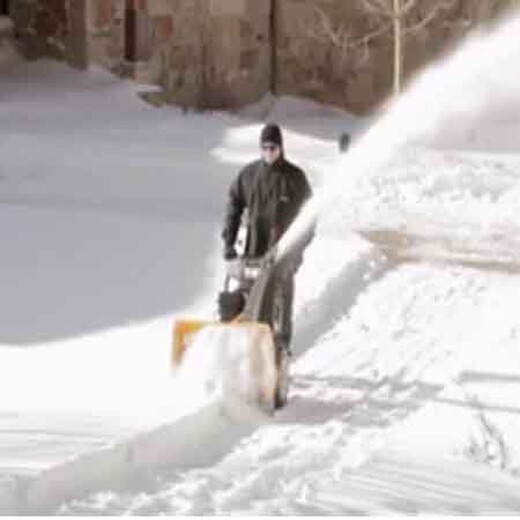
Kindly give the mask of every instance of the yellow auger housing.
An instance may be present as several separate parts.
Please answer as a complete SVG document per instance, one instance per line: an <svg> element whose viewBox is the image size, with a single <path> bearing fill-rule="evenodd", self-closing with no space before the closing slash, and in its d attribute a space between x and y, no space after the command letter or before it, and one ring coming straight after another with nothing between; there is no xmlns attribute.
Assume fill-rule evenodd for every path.
<svg viewBox="0 0 520 520"><path fill-rule="evenodd" d="M273 304L276 294L274 271L275 265L270 263L258 271L254 280L250 283L244 307L240 315L229 321L217 321L190 319L182 319L175 322L173 329L172 354L172 363L174 367L179 367L182 363L187 350L201 331L207 329L215 329L219 331L219 337L226 341L245 342L246 348L249 352L249 368L253 378L258 379L258 401L264 404L271 403L270 409L278 408L284 405L286 401L288 386L288 359L286 351L282 352L277 348L275 340L276 320L271 309L279 307ZM242 268L240 272L243 274L246 270ZM225 286L228 287L228 279Z"/></svg>
<svg viewBox="0 0 520 520"><path fill-rule="evenodd" d="M187 348L196 333L206 326L211 324L215 324L217 322L213 322L201 320L191 320L187 319L185 320L179 320L174 323L172 353L172 362L174 366L179 366L181 363Z"/></svg>

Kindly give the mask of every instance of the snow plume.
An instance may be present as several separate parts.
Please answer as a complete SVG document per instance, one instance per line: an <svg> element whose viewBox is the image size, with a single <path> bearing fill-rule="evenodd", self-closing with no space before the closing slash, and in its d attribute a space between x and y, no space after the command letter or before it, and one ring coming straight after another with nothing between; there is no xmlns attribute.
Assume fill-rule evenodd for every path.
<svg viewBox="0 0 520 520"><path fill-rule="evenodd" d="M262 413L272 411L273 401L272 399L276 377L274 361L274 350L269 327L258 324L216 324L205 327L195 335L186 352L176 380L181 390L189 394L192 402L216 401L221 403L224 410L231 415L241 419L256 419L261 417Z"/></svg>
<svg viewBox="0 0 520 520"><path fill-rule="evenodd" d="M411 84L407 92L393 102L379 120L352 147L336 164L337 173L314 198L284 237L279 247L279 258L285 254L312 223L318 214L338 204L337 197L343 198L361 178L384 166L407 146L433 146L462 139L478 125L484 124L491 118L509 117L520 109L518 99L519 69L514 64L520 63L520 16L517 14L487 33L482 32L473 34L449 57L430 66Z"/></svg>

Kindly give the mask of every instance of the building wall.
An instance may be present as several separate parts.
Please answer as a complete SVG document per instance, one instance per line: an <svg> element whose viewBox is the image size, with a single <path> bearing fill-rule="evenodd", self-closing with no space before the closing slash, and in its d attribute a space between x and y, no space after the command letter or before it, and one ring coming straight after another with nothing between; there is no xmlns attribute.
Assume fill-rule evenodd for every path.
<svg viewBox="0 0 520 520"><path fill-rule="evenodd" d="M269 89L270 77L270 49L269 2L253 0L211 0L209 4L209 10L206 20L207 27L206 76L205 80L208 105L217 107L222 105L232 107L257 100Z"/></svg>
<svg viewBox="0 0 520 520"><path fill-rule="evenodd" d="M87 14L88 0L68 0L68 33L66 41L66 54L65 58L72 64L80 68L86 68L88 64L87 41L87 26L86 22Z"/></svg>
<svg viewBox="0 0 520 520"><path fill-rule="evenodd" d="M367 14L363 0L13 0L12 15L26 56L52 55L80 66L97 63L117 73L147 83L162 85L167 102L202 108L232 108L257 100L273 86L277 93L301 96L341 106L357 113L369 112L387 98L392 86L392 34L389 29L368 42L343 52L323 30L323 21L316 13L316 6L322 9L334 31L342 24L353 40L357 41L381 27L381 17ZM446 9L424 28L407 35L404 45L404 74L407 81L424 65L447 49L475 25L495 18L510 5L520 5L520 0L453 0ZM416 8L419 15L406 21L412 25L438 0L418 0Z"/></svg>
<svg viewBox="0 0 520 520"><path fill-rule="evenodd" d="M252 0L91 0L88 24L88 49L90 61L104 65L117 72L133 77L139 81L163 86L169 101L203 108L224 107L233 107L255 100L266 91L269 76L264 69L269 66L268 4Z"/></svg>

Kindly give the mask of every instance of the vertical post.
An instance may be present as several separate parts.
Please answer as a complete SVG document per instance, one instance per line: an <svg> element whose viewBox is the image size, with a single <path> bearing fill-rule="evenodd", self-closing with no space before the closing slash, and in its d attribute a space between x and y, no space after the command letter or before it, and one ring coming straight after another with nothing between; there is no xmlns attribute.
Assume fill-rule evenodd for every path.
<svg viewBox="0 0 520 520"><path fill-rule="evenodd" d="M88 49L87 21L88 15L87 0L77 0L69 3L69 29L67 39L67 57L69 62L74 66L84 69L88 66Z"/></svg>
<svg viewBox="0 0 520 520"><path fill-rule="evenodd" d="M197 102L199 111L207 108L209 102L208 95L208 83L207 79L208 59L208 37L207 16L209 16L209 11L206 7L206 0L199 0L197 13L199 30L200 52L199 58L200 62L199 64L200 70L198 100Z"/></svg>
<svg viewBox="0 0 520 520"><path fill-rule="evenodd" d="M394 43L394 96L399 95L401 87L402 50L402 29L401 25L402 23L401 0L393 0L393 21Z"/></svg>
<svg viewBox="0 0 520 520"><path fill-rule="evenodd" d="M277 29L278 31L277 22L277 0L270 0L269 24L270 68L270 83L269 87L271 94L276 95L277 87L277 49L278 45L277 38Z"/></svg>
<svg viewBox="0 0 520 520"><path fill-rule="evenodd" d="M125 4L124 19L124 59L127 61L135 61L136 50L135 49L136 42L135 29L135 9L132 0L126 0Z"/></svg>
<svg viewBox="0 0 520 520"><path fill-rule="evenodd" d="M135 62L146 61L149 59L150 51L149 30L148 19L146 11L138 8L138 5L133 0L127 0L125 6L125 59L130 62Z"/></svg>

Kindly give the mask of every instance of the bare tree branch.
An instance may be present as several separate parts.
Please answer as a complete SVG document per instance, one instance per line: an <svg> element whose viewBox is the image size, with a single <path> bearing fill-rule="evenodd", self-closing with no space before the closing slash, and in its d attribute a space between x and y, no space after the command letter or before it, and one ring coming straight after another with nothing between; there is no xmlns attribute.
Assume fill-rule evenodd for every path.
<svg viewBox="0 0 520 520"><path fill-rule="evenodd" d="M453 5L455 0L450 0L446 2L441 2L435 5L429 13L416 24L413 26L409 26L405 28L404 33L405 36L412 33L419 31L428 25L441 11L449 9Z"/></svg>
<svg viewBox="0 0 520 520"><path fill-rule="evenodd" d="M352 48L361 45L366 45L372 40L385 33L390 29L392 23L387 23L382 25L379 29L370 32L356 40L352 40L348 46Z"/></svg>
<svg viewBox="0 0 520 520"><path fill-rule="evenodd" d="M335 30L332 25L330 18L326 14L319 6L315 6L313 10L319 19L320 27L323 33L335 46L340 47L344 47L345 43L350 37L343 25L342 25Z"/></svg>
<svg viewBox="0 0 520 520"><path fill-rule="evenodd" d="M362 4L366 11L374 14L381 15L391 18L393 17L393 8L391 4L386 0L362 0Z"/></svg>
<svg viewBox="0 0 520 520"><path fill-rule="evenodd" d="M399 11L398 13L394 13L394 16L402 17L412 10L416 5L416 0L408 0L405 4L401 6Z"/></svg>
<svg viewBox="0 0 520 520"><path fill-rule="evenodd" d="M412 13L414 9L418 7L418 0L361 0L362 4L367 12L391 19L393 27L394 69L394 93L397 94L401 88L401 82L403 58L403 41L408 34L422 30L434 20L442 10L446 9L452 6L454 0L429 0L428 4L429 10L424 13L419 13L419 18L418 22L412 25L406 23L407 16Z"/></svg>
<svg viewBox="0 0 520 520"><path fill-rule="evenodd" d="M360 46L366 46L372 40L388 31L391 26L391 22L386 23L377 29L366 34L358 38L354 38L351 32L347 30L342 23L337 29L334 29L331 20L322 8L315 6L313 10L319 19L319 28L311 28L307 27L306 33L308 37L313 37L323 42L331 43L335 46L342 49L353 49Z"/></svg>

